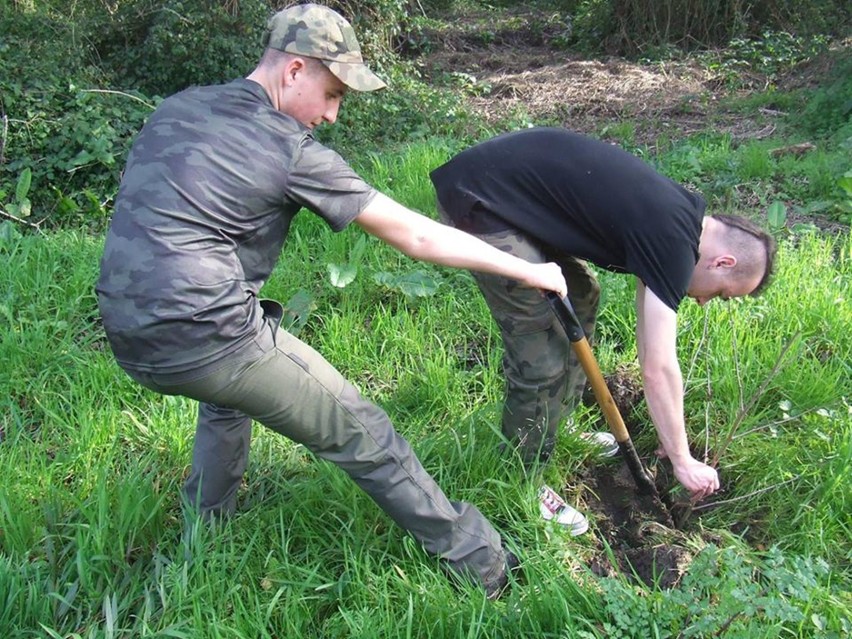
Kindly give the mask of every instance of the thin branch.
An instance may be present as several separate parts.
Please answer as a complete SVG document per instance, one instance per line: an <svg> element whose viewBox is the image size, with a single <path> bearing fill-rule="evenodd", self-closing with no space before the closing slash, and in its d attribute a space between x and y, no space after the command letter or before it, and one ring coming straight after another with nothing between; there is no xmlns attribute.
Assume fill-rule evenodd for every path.
<svg viewBox="0 0 852 639"><path fill-rule="evenodd" d="M702 350L707 338L709 326L709 317L706 307L704 310L704 321L701 339L700 339L688 368L684 383L684 388L688 387L689 381L692 375L698 356ZM705 422L704 433L705 445L704 460L706 464L709 453L710 425L709 413L710 399L712 396L712 389L709 376L706 376L706 396L707 400L704 404L705 410Z"/></svg>
<svg viewBox="0 0 852 639"><path fill-rule="evenodd" d="M735 371L735 377L739 391L738 395L739 401L739 409L742 410L745 393L742 382L742 378L740 371L736 334L733 314L729 315L731 333L732 353Z"/></svg>
<svg viewBox="0 0 852 639"><path fill-rule="evenodd" d="M797 480L801 478L801 475L797 475L782 482L754 491L754 492L729 499L693 506L692 510L698 510L717 506L722 504L726 504L750 498L762 493L770 491Z"/></svg>
<svg viewBox="0 0 852 639"><path fill-rule="evenodd" d="M87 93L93 93L114 94L119 95L130 98L139 102L143 104L153 110L157 107L156 106L138 97L128 93L120 91L115 90L101 89L84 89L80 92Z"/></svg>
<svg viewBox="0 0 852 639"><path fill-rule="evenodd" d="M788 342L782 350L775 364L769 374L760 386L750 398L746 405L740 410L721 447L718 448L709 466L716 467L721 456L733 439L734 435L748 413L756 402L763 394L770 381L776 376L779 371L784 359L791 348L801 334L799 330Z"/></svg>
<svg viewBox="0 0 852 639"><path fill-rule="evenodd" d="M791 415L783 419L760 425L746 431L734 435L733 439L737 439L759 431L786 423L791 421L796 420L809 413L819 410L819 407L814 407L809 409L808 409L794 415Z"/></svg>
<svg viewBox="0 0 852 639"><path fill-rule="evenodd" d="M18 223L42 232L38 224L30 222L24 219L20 218L5 211L0 208L0 216L7 218Z"/></svg>
<svg viewBox="0 0 852 639"><path fill-rule="evenodd" d="M3 125L2 138L0 138L0 165L5 164L5 157L4 153L5 149L8 132L8 115L4 112L2 116Z"/></svg>
<svg viewBox="0 0 852 639"><path fill-rule="evenodd" d="M704 452L703 461L706 465L709 457L710 443L710 408L711 402L709 400L704 403L704 412L705 414L704 419L705 423L704 432ZM707 390L708 398L712 393L709 374L707 377Z"/></svg>
<svg viewBox="0 0 852 639"><path fill-rule="evenodd" d="M735 620L744 614L742 610L732 614L726 621L722 624L714 635L714 637L722 637L724 634ZM761 591L757 596L757 598L761 598L766 596L769 591L769 587L764 587Z"/></svg>
<svg viewBox="0 0 852 639"><path fill-rule="evenodd" d="M706 340L708 333L708 327L709 325L707 309L705 307L704 312L704 322L702 336L696 348L692 359L687 370L687 374L684 383L684 387L688 386L691 377L698 357Z"/></svg>

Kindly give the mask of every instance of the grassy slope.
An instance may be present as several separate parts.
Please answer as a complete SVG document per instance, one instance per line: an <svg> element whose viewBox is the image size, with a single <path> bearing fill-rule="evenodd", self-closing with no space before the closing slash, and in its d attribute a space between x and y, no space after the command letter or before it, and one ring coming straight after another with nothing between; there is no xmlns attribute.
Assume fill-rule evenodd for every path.
<svg viewBox="0 0 852 639"><path fill-rule="evenodd" d="M499 339L469 275L412 263L370 238L356 281L342 291L329 285L326 265L347 263L362 235L357 229L333 235L313 215L301 215L265 294L286 301L300 288L309 291L317 305L301 335L385 408L451 497L473 501L523 548L525 581L500 602L487 603L479 590L447 581L436 562L428 558L335 468L313 460L304 450L257 428L240 515L220 530L184 525L177 499L190 459L195 406L187 400L155 396L133 384L114 364L97 325L93 291L101 240L72 233L0 239L0 473L0 637L396 637L639 636L710 636L730 620L731 637L838 636L852 630L850 597L852 441L851 247L848 235L795 234L782 244L777 281L762 298L700 308L686 302L680 320L688 421L693 441L724 452L719 463L729 503L701 518L726 552L705 551L701 565L673 592L656 591L592 577L583 565L597 550L595 537L568 538L535 518L534 482L523 481L519 464L496 456L501 388ZM771 140L730 149L730 139L712 133L681 142L659 160L665 173L700 185L726 203L740 192L771 199L781 191L797 202L836 197L835 177L849 166L840 139L806 158L770 159ZM435 142L360 161L367 179L414 208L433 211L427 173L445 158L447 143ZM605 370L634 358L632 291L627 279L604 274L604 302L597 352ZM422 270L442 282L437 295L415 300L373 282L373 273ZM565 434L547 480L570 486L590 452ZM748 601L760 609L737 617ZM781 558L757 549L778 546Z"/></svg>
<svg viewBox="0 0 852 639"><path fill-rule="evenodd" d="M520 467L494 455L500 389L498 339L468 275L427 267L442 282L439 295L414 301L371 283L371 272L421 268L371 240L357 280L343 291L328 285L325 264L345 262L361 232L329 233L313 216L303 214L266 293L286 300L299 287L312 291L318 305L302 335L386 408L451 496L474 501L524 547L526 582L501 603L490 604L474 588L457 588L335 468L317 462L300 449L257 428L242 514L220 531L183 527L176 496L189 461L193 419L192 402L155 396L134 386L113 363L96 326L93 291L100 241L68 233L6 241L0 247L4 315L9 325L2 338L0 470L7 479L0 491L0 633L4 636L212 636L518 636L522 634L576 636L599 627L621 608L607 608L581 561L590 555L595 538L570 539L542 525L534 516L532 482L519 481ZM748 522L759 529L762 544L779 544L793 566L799 556L821 556L833 567L806 594L803 608L838 629L850 603L832 591L849 562L850 398L850 241L806 234L782 245L777 283L760 299L700 308L687 304L681 320L689 420L695 439L723 440L741 405L768 379L783 347L793 338L790 354L741 423L740 434L721 459L722 474L735 485L729 498L775 487L715 511L704 525L723 530ZM401 178L394 188L400 199L429 210L422 178L436 151L420 146L372 173L380 184L383 169ZM632 353L614 354L613 341L629 343L630 290L608 276L603 322L611 331L599 350L606 367ZM566 438L550 479L568 480L587 453ZM809 619L801 625L794 633L805 637L817 629ZM727 544L757 561L734 537ZM657 593L664 610L673 593Z"/></svg>

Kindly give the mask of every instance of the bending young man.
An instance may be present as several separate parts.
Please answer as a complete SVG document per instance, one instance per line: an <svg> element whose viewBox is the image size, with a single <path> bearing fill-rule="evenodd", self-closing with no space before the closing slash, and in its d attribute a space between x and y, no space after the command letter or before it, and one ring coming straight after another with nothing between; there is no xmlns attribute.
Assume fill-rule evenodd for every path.
<svg viewBox="0 0 852 639"><path fill-rule="evenodd" d="M758 293L765 286L772 271L775 247L772 237L744 218L724 215L705 216L705 201L617 146L557 128L534 128L501 135L464 151L431 173L442 219L496 247L533 262L556 262L561 266L569 287L568 296L589 339L593 336L600 288L588 261L606 270L636 275L637 345L647 404L661 443L660 453L670 457L677 480L698 500L719 489L717 471L691 456L684 423L682 377L676 354L677 309L687 295L701 304L718 297L724 299ZM515 444L525 463L531 466L548 460L553 450L558 423L576 404L586 380L567 337L545 299L497 274L474 274L501 332L505 349L503 364L507 386L501 427L506 438ZM545 485L539 495L542 515L568 526L577 535L588 529L587 520Z"/></svg>
<svg viewBox="0 0 852 639"><path fill-rule="evenodd" d="M163 394L184 395L200 402L191 473L185 487L186 499L205 516L231 514L247 463L253 419L341 467L394 520L455 571L474 578L493 596L506 581L506 565L514 559L503 548L499 534L473 505L450 501L420 463L407 442L397 434L384 411L366 400L317 352L279 327L283 307L257 296L277 261L292 218L304 207L317 214L336 232L353 222L413 258L502 276L529 288L567 292L563 276L557 264L532 264L405 208L370 187L335 153L315 141L311 130L323 123L333 124L347 89L370 91L385 86L364 64L353 28L339 14L321 5L300 5L280 11L270 20L265 37L266 51L250 76L224 85L190 88L165 100L145 124L130 152L105 246L97 289L100 310L110 345L121 367L140 384Z"/></svg>

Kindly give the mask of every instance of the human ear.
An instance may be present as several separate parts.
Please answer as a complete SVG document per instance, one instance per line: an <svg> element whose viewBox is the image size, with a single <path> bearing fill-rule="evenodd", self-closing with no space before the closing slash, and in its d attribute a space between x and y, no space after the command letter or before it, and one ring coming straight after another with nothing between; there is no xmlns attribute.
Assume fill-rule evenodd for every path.
<svg viewBox="0 0 852 639"><path fill-rule="evenodd" d="M731 268L735 267L737 263L737 259L735 256L728 254L724 255L721 255L715 258L713 262L714 267L727 268Z"/></svg>
<svg viewBox="0 0 852 639"><path fill-rule="evenodd" d="M284 81L285 86L290 86L295 83L300 73L305 70L305 62L300 58L292 58L287 64L285 68Z"/></svg>

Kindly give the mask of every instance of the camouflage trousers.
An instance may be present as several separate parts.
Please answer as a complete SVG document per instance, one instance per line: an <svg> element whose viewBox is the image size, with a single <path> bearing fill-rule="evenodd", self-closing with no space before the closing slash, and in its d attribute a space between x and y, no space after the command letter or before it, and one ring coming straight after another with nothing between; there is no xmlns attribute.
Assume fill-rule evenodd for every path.
<svg viewBox="0 0 852 639"><path fill-rule="evenodd" d="M321 458L334 463L347 473L393 520L420 542L426 551L443 559L450 569L489 587L502 574L505 556L500 536L474 505L450 501L422 465L406 440L396 432L384 410L366 400L319 353L279 327L281 305L264 301L266 331L215 371L177 375L128 373L141 384L163 394L186 396L200 401L191 472L184 489L187 501L204 515L230 514L236 508L236 496L248 463L252 419L302 445ZM315 516L323 517L321 508Z"/></svg>
<svg viewBox="0 0 852 639"><path fill-rule="evenodd" d="M564 330L541 292L521 285L516 281L488 274L472 273L500 330L504 347L502 363L506 384L502 420L502 433L515 447L527 467L547 462L554 449L557 430L560 421L571 412L579 400L586 382L585 374L571 347ZM568 297L590 343L593 337L600 294L600 287L594 273L584 261L556 250L516 229L476 236L490 245L533 263L555 262L561 267L568 286ZM453 223L439 205L439 215L444 223Z"/></svg>

